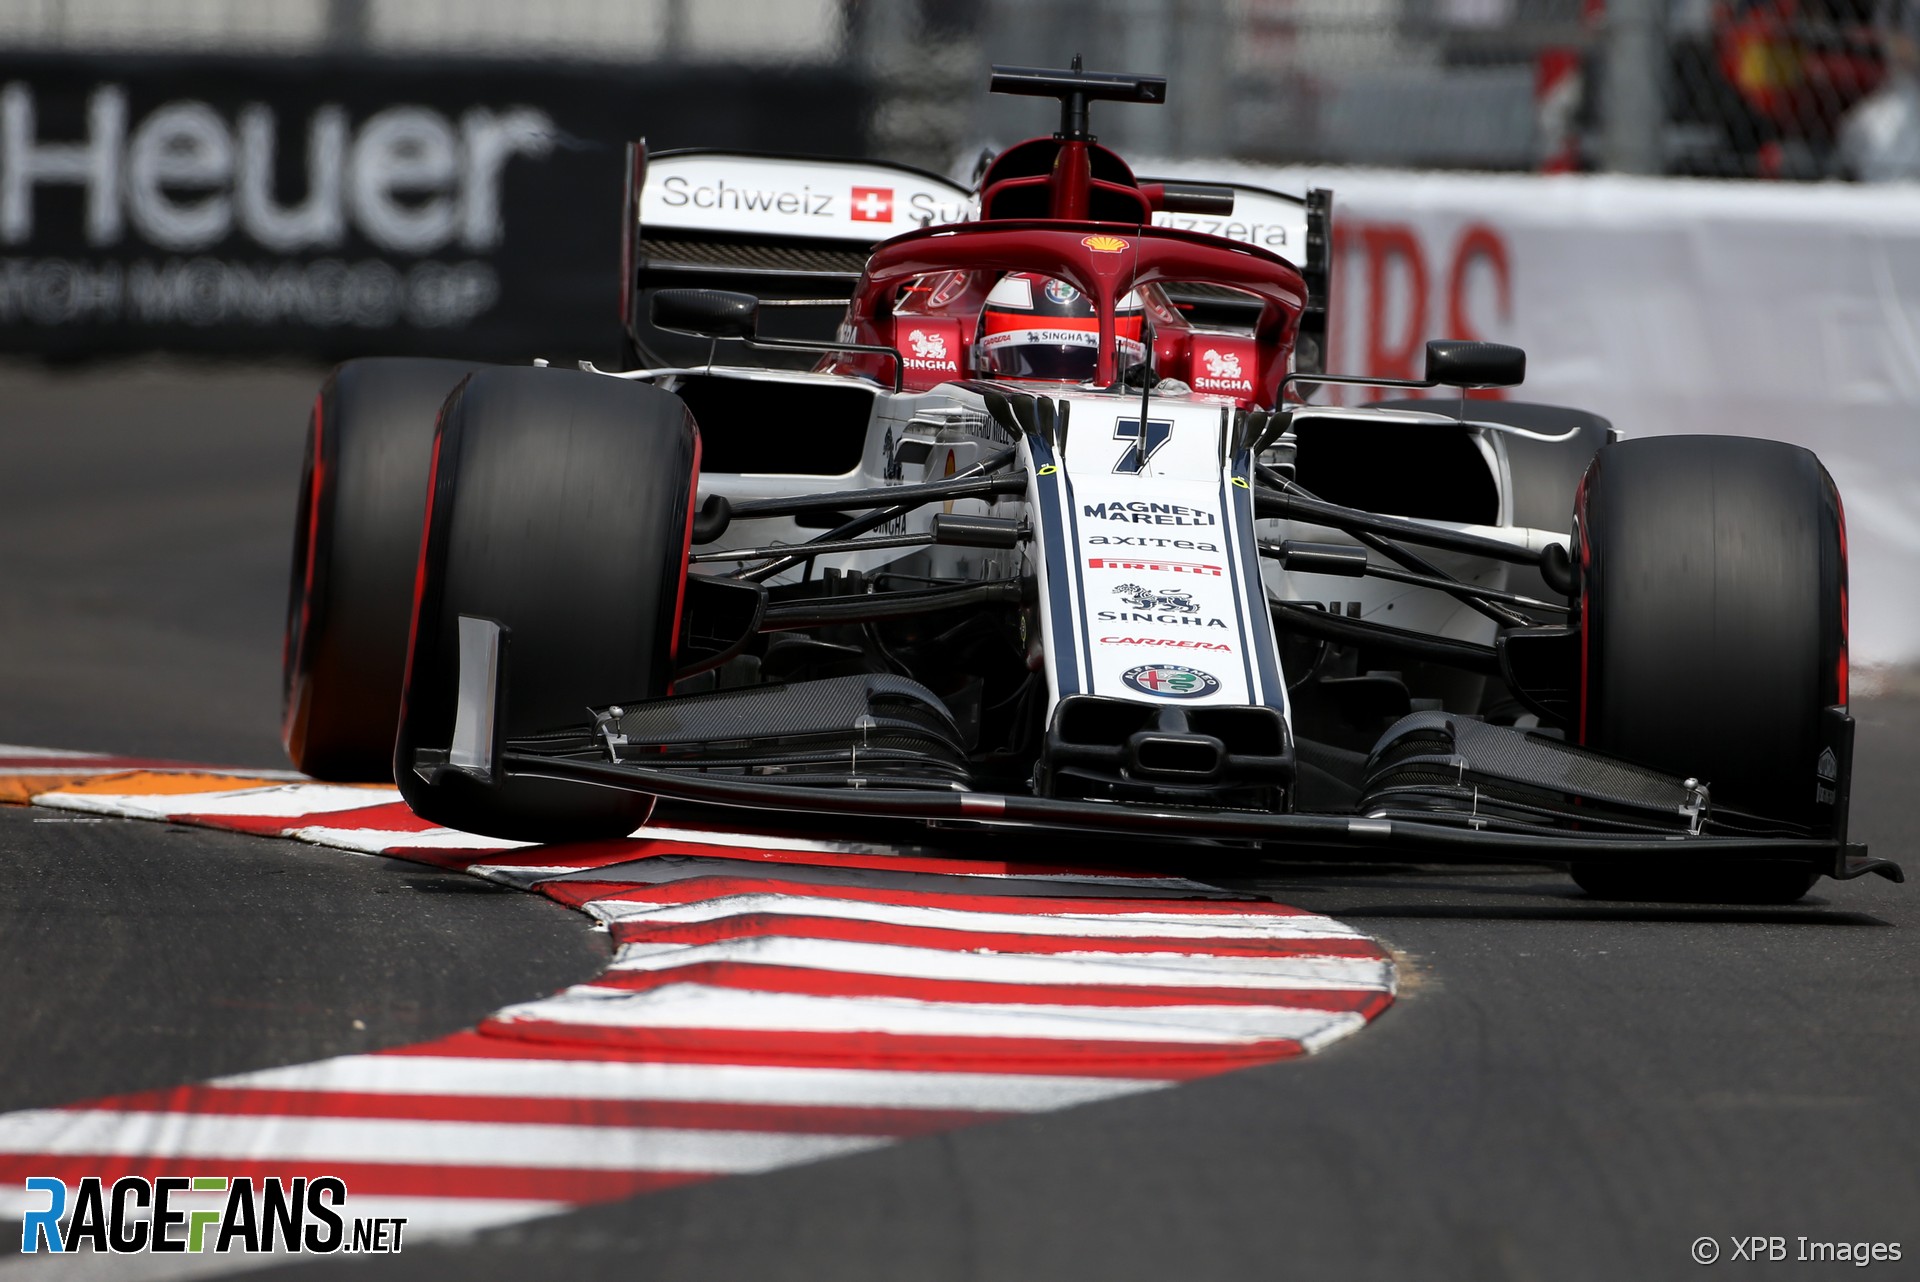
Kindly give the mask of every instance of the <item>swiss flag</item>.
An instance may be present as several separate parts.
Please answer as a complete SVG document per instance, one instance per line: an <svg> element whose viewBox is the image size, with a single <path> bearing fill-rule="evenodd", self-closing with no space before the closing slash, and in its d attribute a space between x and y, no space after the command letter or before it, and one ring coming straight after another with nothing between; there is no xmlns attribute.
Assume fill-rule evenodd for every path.
<svg viewBox="0 0 1920 1282"><path fill-rule="evenodd" d="M855 186L851 190L851 216L853 221L893 222L894 188Z"/></svg>

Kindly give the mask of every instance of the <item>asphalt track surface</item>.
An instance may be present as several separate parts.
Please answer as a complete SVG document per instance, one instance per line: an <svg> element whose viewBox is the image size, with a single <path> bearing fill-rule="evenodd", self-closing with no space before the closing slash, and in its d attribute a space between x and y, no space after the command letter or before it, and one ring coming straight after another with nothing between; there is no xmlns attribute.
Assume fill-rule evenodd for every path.
<svg viewBox="0 0 1920 1282"><path fill-rule="evenodd" d="M1920 1276L1920 888L1825 882L1795 909L1650 908L1590 901L1547 870L1269 869L1245 884L1377 934L1403 955L1403 999L1373 1027L1320 1055L1130 1099L970 1129L774 1175L718 1180L372 1262L279 1268L439 1277L962 1279L1587 1279L1838 1276L1847 1264L1729 1262L1734 1234L1904 1244L1902 1263L1873 1265L1868 1277ZM16 1109L414 1041L592 974L604 954L582 919L542 900L419 869L276 841L0 809L0 1109ZM0 369L0 741L274 767L280 619L303 419L320 371L170 365L58 373ZM1878 852L1919 865L1920 700L1890 696L1861 701L1854 830ZM1687 1257L1698 1236L1720 1238L1723 1262L1704 1271Z"/></svg>

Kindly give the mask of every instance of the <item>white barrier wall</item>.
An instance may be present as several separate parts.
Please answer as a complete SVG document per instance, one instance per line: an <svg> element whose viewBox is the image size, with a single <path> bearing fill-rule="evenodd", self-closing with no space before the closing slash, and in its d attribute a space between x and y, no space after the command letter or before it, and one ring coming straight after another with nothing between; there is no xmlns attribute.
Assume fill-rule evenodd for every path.
<svg viewBox="0 0 1920 1282"><path fill-rule="evenodd" d="M1318 185L1335 191L1336 276L1330 370L1416 377L1427 337L1479 338L1520 344L1529 353L1529 377L1513 397L1592 408L1629 434L1700 432L1758 435L1800 443L1817 451L1839 484L1847 512L1852 570L1852 643L1856 664L1890 664L1920 661L1920 187L1787 186L1595 176L1552 177L1233 167L1187 163L1140 170L1193 178L1243 181L1291 192Z"/></svg>

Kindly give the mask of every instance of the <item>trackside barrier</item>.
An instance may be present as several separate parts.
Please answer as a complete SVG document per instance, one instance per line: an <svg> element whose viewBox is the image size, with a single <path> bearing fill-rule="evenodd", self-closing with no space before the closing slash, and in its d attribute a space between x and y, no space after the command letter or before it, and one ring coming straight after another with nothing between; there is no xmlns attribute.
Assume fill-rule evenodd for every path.
<svg viewBox="0 0 1920 1282"><path fill-rule="evenodd" d="M868 92L853 74L834 68L658 67L641 74L620 65L334 57L34 54L0 49L0 351L67 358L150 350L342 358L379 352L481 359L619 359L620 205L627 139L646 135L656 148L698 144L778 150L860 146Z"/></svg>
<svg viewBox="0 0 1920 1282"><path fill-rule="evenodd" d="M1920 660L1920 187L1794 186L1597 176L1443 174L1316 168L1259 168L1189 162L1142 162L1143 171L1252 183L1285 191L1327 186L1335 192L1335 282L1329 369L1405 377L1416 370L1426 337L1478 338L1519 344L1528 350L1528 378L1516 398L1589 407L1633 435L1696 432L1758 435L1815 449L1835 477L1846 505L1851 559L1852 654L1856 664L1905 665Z"/></svg>

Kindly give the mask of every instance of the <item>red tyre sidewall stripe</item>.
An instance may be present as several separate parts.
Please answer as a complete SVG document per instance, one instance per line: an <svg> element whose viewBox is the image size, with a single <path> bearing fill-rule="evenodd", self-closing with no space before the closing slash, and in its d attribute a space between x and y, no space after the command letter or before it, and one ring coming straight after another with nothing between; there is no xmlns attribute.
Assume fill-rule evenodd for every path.
<svg viewBox="0 0 1920 1282"><path fill-rule="evenodd" d="M671 669L677 662L692 544L692 537L702 456L702 440L696 423L694 428L692 460L686 495L686 517L681 557L679 561L677 587L669 645L670 670L666 693L671 694L673 685Z"/></svg>
<svg viewBox="0 0 1920 1282"><path fill-rule="evenodd" d="M283 745L291 753L294 746L292 737L303 698L304 672L307 656L307 641L312 622L321 507L328 470L325 457L324 391L315 395L312 413L312 464L307 496L308 506L305 555L302 570L302 594L298 618L289 620L288 632L283 641L283 668L288 680L281 732Z"/></svg>
<svg viewBox="0 0 1920 1282"><path fill-rule="evenodd" d="M445 422L444 404L437 419L428 475L425 507L413 586L408 639L401 697L402 717L406 714L421 624L421 610L427 573L428 548L434 517Z"/></svg>
<svg viewBox="0 0 1920 1282"><path fill-rule="evenodd" d="M1850 641L1849 560L1847 527L1843 501L1837 488L1828 477L1828 485L1833 497L1838 526L1839 550L1839 644L1835 674L1838 706L1850 707Z"/></svg>

